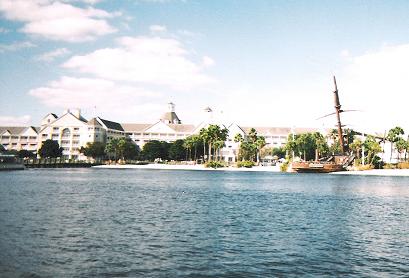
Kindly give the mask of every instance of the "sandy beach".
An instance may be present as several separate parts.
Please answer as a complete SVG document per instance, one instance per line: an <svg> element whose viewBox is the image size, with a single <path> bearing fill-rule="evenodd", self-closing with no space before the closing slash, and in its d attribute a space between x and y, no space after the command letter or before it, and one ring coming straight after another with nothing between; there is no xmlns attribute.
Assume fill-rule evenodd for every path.
<svg viewBox="0 0 409 278"><path fill-rule="evenodd" d="M146 165L105 165L93 166L93 168L114 169L146 169L169 170L186 170L209 171L234 171L257 172L280 172L279 166L258 166L250 168L245 168L227 167L215 169L211 168L207 168L202 165L179 165L157 164L148 164Z"/></svg>
<svg viewBox="0 0 409 278"><path fill-rule="evenodd" d="M93 168L108 169L145 169L168 170L184 170L207 171L220 171L253 172L280 172L279 166L258 166L251 168L244 168L228 167L215 169L211 168L206 168L202 165L178 165L158 164L136 165L129 165L105 165L93 166ZM371 176L409 176L409 169L372 169L374 170L356 171L348 171L329 173L332 175L348 175Z"/></svg>

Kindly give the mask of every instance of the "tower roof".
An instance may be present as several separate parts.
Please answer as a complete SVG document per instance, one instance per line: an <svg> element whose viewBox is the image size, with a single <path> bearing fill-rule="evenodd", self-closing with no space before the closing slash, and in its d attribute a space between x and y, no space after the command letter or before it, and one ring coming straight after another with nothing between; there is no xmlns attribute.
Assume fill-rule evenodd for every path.
<svg viewBox="0 0 409 278"><path fill-rule="evenodd" d="M181 122L181 120L180 120L175 112L165 112L160 119L162 121L169 123L175 123L180 124Z"/></svg>

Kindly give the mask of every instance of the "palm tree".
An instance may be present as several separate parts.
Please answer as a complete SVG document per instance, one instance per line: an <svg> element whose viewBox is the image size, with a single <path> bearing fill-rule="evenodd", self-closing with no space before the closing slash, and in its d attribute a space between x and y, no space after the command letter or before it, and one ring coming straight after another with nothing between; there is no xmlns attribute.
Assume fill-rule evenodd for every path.
<svg viewBox="0 0 409 278"><path fill-rule="evenodd" d="M402 138L399 138L397 142L396 140L395 146L396 144L396 148L398 152L398 158L400 161L401 157L401 153L406 150L408 146L406 145L408 144L407 141Z"/></svg>
<svg viewBox="0 0 409 278"><path fill-rule="evenodd" d="M357 138L349 145L351 146L349 146L352 151L355 151L356 155L356 156L359 160L360 154L361 149L362 151L362 141L358 138Z"/></svg>
<svg viewBox="0 0 409 278"><path fill-rule="evenodd" d="M184 139L183 146L186 150L186 160L191 160L191 150L193 146L193 142L192 138L193 134L192 136L188 136L188 137Z"/></svg>
<svg viewBox="0 0 409 278"><path fill-rule="evenodd" d="M192 145L194 148L194 159L196 162L197 154L197 148L199 144L201 141L201 139L199 135L192 135L191 138Z"/></svg>
<svg viewBox="0 0 409 278"><path fill-rule="evenodd" d="M117 154L119 147L119 140L118 138L114 138L107 142L105 149L106 153L110 154L114 153L114 159L117 160Z"/></svg>
<svg viewBox="0 0 409 278"><path fill-rule="evenodd" d="M241 148L241 144L243 141L243 137L242 135L238 133L238 135L237 133L234 137L234 142L239 143L238 146L238 152L236 156L236 162L238 161L239 157L239 152Z"/></svg>
<svg viewBox="0 0 409 278"><path fill-rule="evenodd" d="M200 131L199 136L203 142L203 161L205 160L206 150L206 145L208 142L210 138L209 135L208 130L204 128L203 127Z"/></svg>
<svg viewBox="0 0 409 278"><path fill-rule="evenodd" d="M404 133L403 129L401 127L397 126L397 127L390 129L386 138L391 144L391 149L390 160L392 160L393 145L397 142L398 142L401 137Z"/></svg>
<svg viewBox="0 0 409 278"><path fill-rule="evenodd" d="M255 143L257 151L257 164L259 163L260 157L260 152L262 148L266 145L265 137L263 136L257 136L256 142Z"/></svg>

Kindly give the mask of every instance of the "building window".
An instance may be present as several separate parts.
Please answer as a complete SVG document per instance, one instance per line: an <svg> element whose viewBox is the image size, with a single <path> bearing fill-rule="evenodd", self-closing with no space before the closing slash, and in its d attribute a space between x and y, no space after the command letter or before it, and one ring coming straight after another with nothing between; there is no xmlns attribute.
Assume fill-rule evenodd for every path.
<svg viewBox="0 0 409 278"><path fill-rule="evenodd" d="M59 129L59 127L53 127L53 131L58 131Z"/></svg>
<svg viewBox="0 0 409 278"><path fill-rule="evenodd" d="M65 128L62 132L62 137L65 138L69 138L71 134L70 130L67 128Z"/></svg>

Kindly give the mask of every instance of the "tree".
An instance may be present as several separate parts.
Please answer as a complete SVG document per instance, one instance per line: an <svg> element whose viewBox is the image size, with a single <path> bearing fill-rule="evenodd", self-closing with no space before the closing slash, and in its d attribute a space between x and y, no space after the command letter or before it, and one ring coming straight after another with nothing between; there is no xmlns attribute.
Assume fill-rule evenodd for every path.
<svg viewBox="0 0 409 278"><path fill-rule="evenodd" d="M0 153L3 152L7 151L6 150L2 144L0 144Z"/></svg>
<svg viewBox="0 0 409 278"><path fill-rule="evenodd" d="M105 143L101 142L88 142L85 147L81 147L80 150L81 153L88 157L91 157L95 159L104 157L105 153L105 147L106 147Z"/></svg>
<svg viewBox="0 0 409 278"><path fill-rule="evenodd" d="M399 138L395 143L396 148L398 152L398 159L400 160L402 158L401 155L404 151L408 149L408 142L402 138Z"/></svg>
<svg viewBox="0 0 409 278"><path fill-rule="evenodd" d="M116 161L117 159L119 148L119 140L118 138L114 138L109 141L108 142L105 147L105 152L108 156L108 157L112 158L112 154L114 158Z"/></svg>
<svg viewBox="0 0 409 278"><path fill-rule="evenodd" d="M271 154L273 156L277 156L279 158L284 158L286 153L285 149L282 147L274 147L273 149L272 147Z"/></svg>
<svg viewBox="0 0 409 278"><path fill-rule="evenodd" d="M238 143L238 147L239 151L236 156L236 163L239 159L239 153L241 148L241 144L243 141L243 137L242 135L238 133L238 135L237 133L234 137L234 142Z"/></svg>
<svg viewBox="0 0 409 278"><path fill-rule="evenodd" d="M23 149L21 150L19 150L17 155L18 155L19 158L35 158L36 156L37 155L33 152Z"/></svg>
<svg viewBox="0 0 409 278"><path fill-rule="evenodd" d="M201 139L203 143L203 160L205 160L206 150L206 146L208 143L210 139L210 138L209 134L208 129L202 128L200 131L199 136ZM209 160L209 157L208 158Z"/></svg>
<svg viewBox="0 0 409 278"><path fill-rule="evenodd" d="M185 149L186 153L186 160L190 160L189 161L192 159L191 155L193 147L194 147L194 143L192 137L193 136L189 136L183 140L183 148Z"/></svg>
<svg viewBox="0 0 409 278"><path fill-rule="evenodd" d="M315 133L304 133L295 135L291 134L289 135L288 140L284 148L288 151L294 152L294 154L297 154L305 160L318 159L319 156L326 155L328 152L329 148L323 135L317 132Z"/></svg>
<svg viewBox="0 0 409 278"><path fill-rule="evenodd" d="M243 139L239 136L238 137L234 139L240 142L240 148L239 155L245 160L257 161L257 163L259 162L260 154L261 149L266 145L266 142L264 137L262 136L258 136L256 129L252 128L251 128L247 136Z"/></svg>
<svg viewBox="0 0 409 278"><path fill-rule="evenodd" d="M59 146L58 142L50 139L46 139L48 140L42 142L42 145L38 152L41 158L54 158L61 157L63 149Z"/></svg>
<svg viewBox="0 0 409 278"><path fill-rule="evenodd" d="M200 135L193 135L192 134L191 139L193 145L194 151L194 160L196 161L198 155L203 155L205 154L201 151L204 145L201 138L200 139Z"/></svg>
<svg viewBox="0 0 409 278"><path fill-rule="evenodd" d="M141 154L143 158L150 161L154 161L155 159L159 159L166 160L169 158L168 154L169 152L170 144L163 141L154 140L147 142L143 147L142 153Z"/></svg>
<svg viewBox="0 0 409 278"><path fill-rule="evenodd" d="M260 157L260 152L262 148L266 145L265 137L261 136L257 136L255 143L257 151L257 163L259 163Z"/></svg>
<svg viewBox="0 0 409 278"><path fill-rule="evenodd" d="M210 126L206 129L201 129L200 133L200 137L201 137L204 143L208 145L208 161L212 161L212 150L214 155L215 153L223 147L220 142L221 141L225 142L227 138L228 134L228 129L224 128L219 127L221 126L215 125L208 125Z"/></svg>
<svg viewBox="0 0 409 278"><path fill-rule="evenodd" d="M362 144L363 144L361 140L358 138L356 138L349 146L350 150L354 151L356 155L357 159L358 158L360 157L360 153L362 149Z"/></svg>
<svg viewBox="0 0 409 278"><path fill-rule="evenodd" d="M324 136L320 133L318 132L312 133L315 140L316 150L315 160L317 161L319 158L325 155L329 152L329 148Z"/></svg>
<svg viewBox="0 0 409 278"><path fill-rule="evenodd" d="M132 139L128 138L121 138L118 143L118 151L123 159L137 159L138 156L140 152L140 148L139 147Z"/></svg>
<svg viewBox="0 0 409 278"><path fill-rule="evenodd" d="M185 145L185 140L177 140L171 144L169 150L169 158L172 160L180 161L184 160L186 150ZM193 146L193 142L191 145Z"/></svg>
<svg viewBox="0 0 409 278"><path fill-rule="evenodd" d="M402 134L403 136L404 132L403 129L401 127L397 126L393 128L389 130L389 131L386 138L391 144L391 149L390 160L392 160L393 147L395 143L399 141L399 137L400 139Z"/></svg>
<svg viewBox="0 0 409 278"><path fill-rule="evenodd" d="M366 162L373 165L375 160L377 156L376 154L380 153L382 150L382 149L379 143L376 141L374 136L368 135L365 141L364 140L364 145L366 156Z"/></svg>

